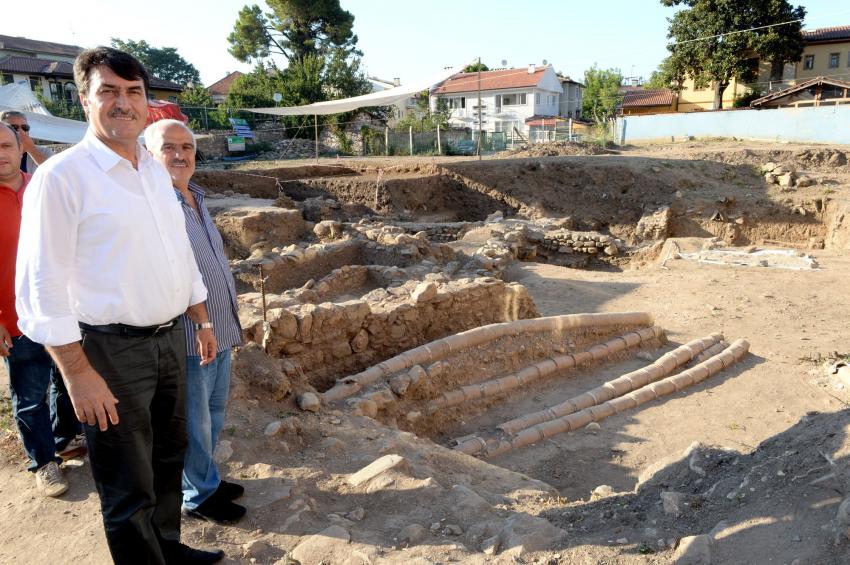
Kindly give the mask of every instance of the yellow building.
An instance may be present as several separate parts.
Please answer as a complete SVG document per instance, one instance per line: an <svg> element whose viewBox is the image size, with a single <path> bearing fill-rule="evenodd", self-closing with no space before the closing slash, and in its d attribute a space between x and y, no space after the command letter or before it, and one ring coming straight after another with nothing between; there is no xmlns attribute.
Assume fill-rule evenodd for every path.
<svg viewBox="0 0 850 565"><path fill-rule="evenodd" d="M749 94L753 88L765 93L777 91L815 77L830 77L843 80L850 80L850 25L802 31L803 37L806 44L800 61L784 65L781 69L772 70L770 64L765 62L758 63L758 77L756 83L740 84L733 79L723 92L722 108L732 108L736 98ZM678 112L686 112L710 110L716 109L717 85L713 83L704 88L695 88L692 80L686 78L679 93Z"/></svg>

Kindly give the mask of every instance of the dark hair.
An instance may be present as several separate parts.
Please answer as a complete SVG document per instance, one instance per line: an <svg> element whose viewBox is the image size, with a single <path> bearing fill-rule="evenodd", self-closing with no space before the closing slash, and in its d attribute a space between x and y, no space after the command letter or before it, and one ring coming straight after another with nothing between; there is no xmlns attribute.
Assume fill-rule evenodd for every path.
<svg viewBox="0 0 850 565"><path fill-rule="evenodd" d="M126 80L143 80L146 95L149 90L149 76L143 65L133 56L125 52L109 47L99 46L84 51L77 56L74 63L74 79L79 93L83 95L88 94L91 69L96 66L105 65L120 77Z"/></svg>
<svg viewBox="0 0 850 565"><path fill-rule="evenodd" d="M20 147L20 141L19 136L16 130L9 125L4 122L0 122L0 126L4 127L12 133L15 139L17 146Z"/></svg>

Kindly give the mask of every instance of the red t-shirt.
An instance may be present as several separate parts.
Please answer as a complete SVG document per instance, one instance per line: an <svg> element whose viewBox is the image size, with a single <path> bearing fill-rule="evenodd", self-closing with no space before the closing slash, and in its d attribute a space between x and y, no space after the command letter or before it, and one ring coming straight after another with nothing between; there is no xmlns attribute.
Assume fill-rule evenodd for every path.
<svg viewBox="0 0 850 565"><path fill-rule="evenodd" d="M17 325L18 320L15 308L15 268L21 221L21 215L24 191L32 175L22 172L23 182L22 186L16 191L7 186L0 184L0 324L4 326L13 337L22 335Z"/></svg>

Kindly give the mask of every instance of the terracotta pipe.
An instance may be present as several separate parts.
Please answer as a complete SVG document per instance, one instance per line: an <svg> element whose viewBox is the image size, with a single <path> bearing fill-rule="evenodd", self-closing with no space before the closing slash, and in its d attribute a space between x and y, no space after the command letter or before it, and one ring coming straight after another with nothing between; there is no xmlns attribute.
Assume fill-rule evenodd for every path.
<svg viewBox="0 0 850 565"><path fill-rule="evenodd" d="M475 328L425 344L384 361L362 372L343 378L333 387L320 395L325 403L336 401L355 394L369 384L417 364L422 365L443 359L450 354L460 352L507 335L562 331L586 327L599 327L615 325L634 325L645 326L654 324L652 314L645 312L614 313L574 314L519 320L492 324Z"/></svg>
<svg viewBox="0 0 850 565"><path fill-rule="evenodd" d="M601 421L609 416L694 385L727 368L741 359L748 351L750 343L740 338L718 354L701 363L678 374L647 385L626 395L557 419L544 422L519 431L510 441L486 442L479 439L472 445L468 445L469 440L454 449L468 453L477 453L469 448L476 444L486 446L482 453L483 458L487 458L529 445L558 434L579 429L592 421Z"/></svg>
<svg viewBox="0 0 850 565"><path fill-rule="evenodd" d="M607 382L600 386L552 407L516 418L497 426L502 431L513 434L525 428L564 416L602 403L637 389L647 384L661 379L723 339L721 334L716 333L704 338L691 341L663 355L657 360L647 366Z"/></svg>
<svg viewBox="0 0 850 565"><path fill-rule="evenodd" d="M620 336L601 344L592 345L585 353L559 355L545 360L503 377L469 385L447 392L429 402L427 410L432 413L438 410L456 405L502 394L519 387L524 386L562 370L578 366L592 360L599 360L630 347L636 346L645 341L662 337L664 333L662 328L654 326Z"/></svg>

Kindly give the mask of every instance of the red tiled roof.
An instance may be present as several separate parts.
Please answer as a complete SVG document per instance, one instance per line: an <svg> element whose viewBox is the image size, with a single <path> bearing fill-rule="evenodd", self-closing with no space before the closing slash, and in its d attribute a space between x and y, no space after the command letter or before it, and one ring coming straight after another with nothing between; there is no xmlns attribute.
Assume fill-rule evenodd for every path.
<svg viewBox="0 0 850 565"><path fill-rule="evenodd" d="M244 74L238 71L234 71L218 81L207 87L207 91L211 94L228 95L233 82Z"/></svg>
<svg viewBox="0 0 850 565"><path fill-rule="evenodd" d="M534 73L529 73L527 68L490 71L481 72L481 90L490 90L533 87L539 83L548 67L535 68ZM475 91L478 89L478 72L473 73L456 73L431 92L437 94L455 93Z"/></svg>
<svg viewBox="0 0 850 565"><path fill-rule="evenodd" d="M808 43L823 41L850 40L850 25L846 25L844 26L837 26L822 28L811 30L803 30L802 33L804 41Z"/></svg>
<svg viewBox="0 0 850 565"><path fill-rule="evenodd" d="M29 39L22 37L16 37L4 35L0 35L0 49L14 50L37 53L43 53L75 57L84 49L78 46Z"/></svg>
<svg viewBox="0 0 850 565"><path fill-rule="evenodd" d="M674 98L674 93L668 89L655 89L653 90L629 90L624 93L623 107L658 106L668 106L672 105Z"/></svg>
<svg viewBox="0 0 850 565"><path fill-rule="evenodd" d="M71 63L19 56L9 56L0 61L0 71L7 73L14 73L38 75L48 75L69 77L73 77L73 67Z"/></svg>
<svg viewBox="0 0 850 565"><path fill-rule="evenodd" d="M553 116L535 115L530 117L525 120L525 124L529 126L533 126L537 127L542 126L550 126L554 127L558 122L566 122L567 119L557 116Z"/></svg>

